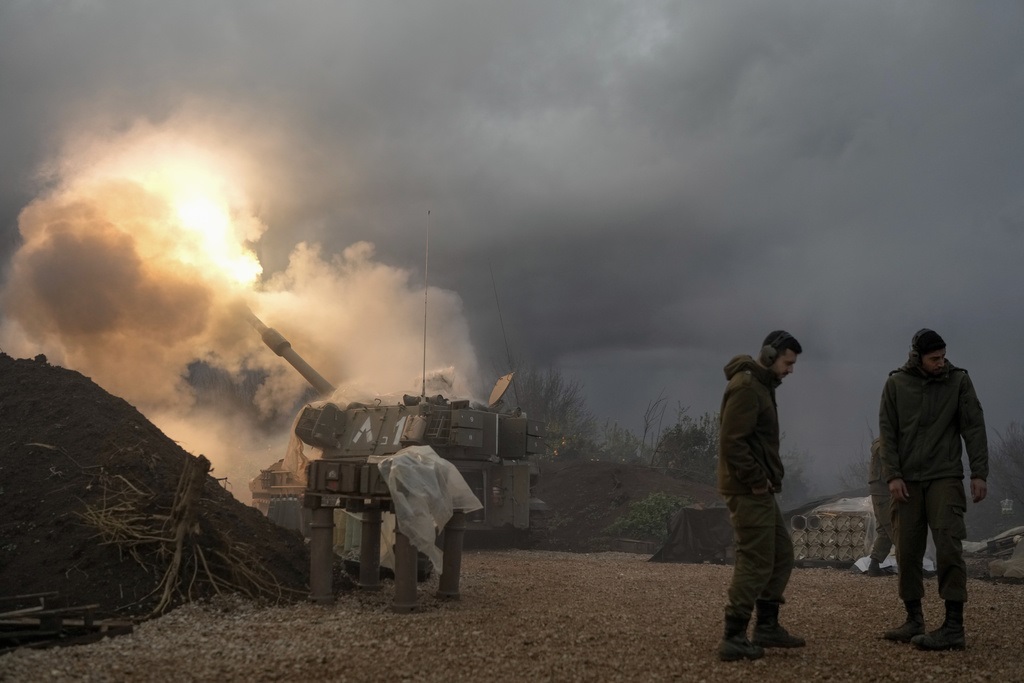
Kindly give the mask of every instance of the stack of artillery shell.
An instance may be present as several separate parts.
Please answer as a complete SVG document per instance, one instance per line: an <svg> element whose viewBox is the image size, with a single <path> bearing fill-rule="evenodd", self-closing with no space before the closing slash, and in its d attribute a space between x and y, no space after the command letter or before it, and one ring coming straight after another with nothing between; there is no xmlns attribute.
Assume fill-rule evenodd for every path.
<svg viewBox="0 0 1024 683"><path fill-rule="evenodd" d="M791 534L796 560L847 561L855 561L870 551L868 534L872 521L870 512L833 512L819 511L808 515L795 515L791 520Z"/></svg>

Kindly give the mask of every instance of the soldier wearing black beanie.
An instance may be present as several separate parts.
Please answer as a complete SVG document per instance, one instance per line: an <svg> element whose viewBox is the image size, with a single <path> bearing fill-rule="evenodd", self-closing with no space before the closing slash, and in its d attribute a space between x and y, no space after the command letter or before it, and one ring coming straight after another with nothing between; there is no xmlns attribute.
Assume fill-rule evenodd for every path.
<svg viewBox="0 0 1024 683"><path fill-rule="evenodd" d="M940 335L932 330L925 328L918 331L914 336L912 343L912 350L920 356L923 356L937 350L946 348L946 344Z"/></svg>
<svg viewBox="0 0 1024 683"><path fill-rule="evenodd" d="M946 357L946 345L941 336L928 328L919 330L912 339L908 363L890 373L883 390L879 416L882 462L891 500L890 511L899 567L899 594L908 615L904 624L883 633L887 640L911 643L923 650L963 649L966 645L964 605L967 600L966 566L963 555L967 501L964 489L965 471L961 457L965 446L968 458L971 499L977 504L987 496L988 448L983 410L967 370L952 365ZM922 565L929 530L935 545L939 595L945 603L946 615L940 627L927 633L922 606L924 593Z"/></svg>

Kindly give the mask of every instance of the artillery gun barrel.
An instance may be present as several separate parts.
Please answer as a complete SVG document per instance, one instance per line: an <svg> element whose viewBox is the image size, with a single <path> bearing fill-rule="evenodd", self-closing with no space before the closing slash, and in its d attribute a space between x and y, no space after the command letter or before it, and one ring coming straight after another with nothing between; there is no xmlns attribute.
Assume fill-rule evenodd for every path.
<svg viewBox="0 0 1024 683"><path fill-rule="evenodd" d="M293 350L289 341L275 329L267 326L250 310L246 308L246 316L249 323L260 335L264 343L277 355L283 358L305 378L308 383L322 395L329 396L335 391L335 387L312 367L297 353Z"/></svg>

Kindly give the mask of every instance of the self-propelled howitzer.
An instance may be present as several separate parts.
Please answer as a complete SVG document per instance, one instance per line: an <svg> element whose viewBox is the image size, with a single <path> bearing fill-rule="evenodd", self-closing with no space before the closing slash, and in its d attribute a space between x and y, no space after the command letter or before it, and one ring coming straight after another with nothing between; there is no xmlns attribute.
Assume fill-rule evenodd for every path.
<svg viewBox="0 0 1024 683"><path fill-rule="evenodd" d="M450 401L442 396L407 396L397 405L350 403L343 407L329 400L306 404L296 421L295 434L303 443L321 449L321 457L308 463L302 506L309 511L310 565L310 599L323 603L334 601L332 582L334 513L339 508L361 515L359 585L368 590L378 589L382 513L393 511L392 495L377 466L368 462L368 457L392 455L408 446L427 446L454 465L483 507L471 512L455 509L442 533L443 562L437 595L457 599L463 539L466 532L529 532L532 512L541 513L544 504L530 496L534 475L529 456L543 451L543 424L529 420L518 411L511 414L471 407L469 401ZM410 611L416 608L416 553L399 520L394 540L395 611ZM285 338L249 312L250 322L268 346L297 369L320 394L333 393L334 387L294 352ZM504 377L495 388L490 403L497 404L511 376Z"/></svg>
<svg viewBox="0 0 1024 683"><path fill-rule="evenodd" d="M305 405L297 421L294 434L304 443L322 450L321 459L310 462L305 493L307 507L315 500L321 505L344 506L344 496L387 491L373 467L335 467L333 463L363 464L370 455L390 455L410 445L426 445L454 464L484 507L467 516L467 530L472 534L503 535L523 539L543 524L544 504L531 495L537 479L537 469L530 457L544 452L544 425L528 418L518 410L499 412L495 408L503 392L496 387L487 406L473 405L467 400L450 400L442 396L404 396L400 404L350 403L343 406L328 401ZM249 321L270 348L294 367L322 397L329 399L335 387L303 359L280 333L264 324L249 311ZM499 379L499 387L504 390L512 376ZM360 480L343 480L342 473Z"/></svg>

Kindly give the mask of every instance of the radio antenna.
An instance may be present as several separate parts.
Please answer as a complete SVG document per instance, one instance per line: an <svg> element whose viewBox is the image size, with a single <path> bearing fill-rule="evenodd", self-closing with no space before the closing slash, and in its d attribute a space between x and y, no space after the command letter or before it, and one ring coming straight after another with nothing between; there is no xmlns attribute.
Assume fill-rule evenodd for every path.
<svg viewBox="0 0 1024 683"><path fill-rule="evenodd" d="M431 213L428 209L427 218L425 248L424 283L424 317L423 340L423 369L421 391L421 397L426 397L425 385L426 369L427 339L427 312L428 290L429 281L428 277L429 271L429 242Z"/></svg>
<svg viewBox="0 0 1024 683"><path fill-rule="evenodd" d="M489 270L492 281L492 286L494 293L498 315L506 351L506 355L510 373L516 369L512 367L513 364L509 348L508 340L506 334L500 309L500 303L498 299L498 294L492 267L489 264ZM518 405L519 399L516 385L513 378L512 384L516 399Z"/></svg>

